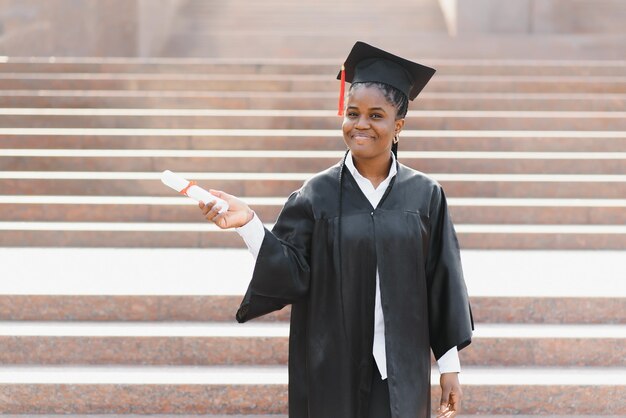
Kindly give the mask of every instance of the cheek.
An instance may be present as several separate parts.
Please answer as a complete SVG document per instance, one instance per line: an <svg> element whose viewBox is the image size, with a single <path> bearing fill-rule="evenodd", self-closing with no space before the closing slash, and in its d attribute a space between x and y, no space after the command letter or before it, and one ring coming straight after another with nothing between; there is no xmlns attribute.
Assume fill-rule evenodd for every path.
<svg viewBox="0 0 626 418"><path fill-rule="evenodd" d="M348 146L348 141L350 129L349 124L346 118L344 118L344 120L342 124L342 128L343 138L345 145Z"/></svg>
<svg viewBox="0 0 626 418"><path fill-rule="evenodd" d="M344 118L342 124L342 131L345 137L351 130L353 125L348 118Z"/></svg>
<svg viewBox="0 0 626 418"><path fill-rule="evenodd" d="M391 137L392 138L394 134L395 130L395 125L391 125L387 122L383 123L380 123L373 127L376 132L381 139L387 139Z"/></svg>
<svg viewBox="0 0 626 418"><path fill-rule="evenodd" d="M345 116L342 120L342 128L345 132L351 124L350 119L349 119L346 117Z"/></svg>

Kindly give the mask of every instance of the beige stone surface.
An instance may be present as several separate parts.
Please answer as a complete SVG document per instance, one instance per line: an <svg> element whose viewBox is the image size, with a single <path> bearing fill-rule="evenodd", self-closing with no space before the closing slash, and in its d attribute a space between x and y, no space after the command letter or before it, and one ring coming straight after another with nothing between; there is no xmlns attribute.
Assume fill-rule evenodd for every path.
<svg viewBox="0 0 626 418"><path fill-rule="evenodd" d="M80 1L62 0L0 0L0 55L24 56L37 55L62 56L142 56L159 53L169 34L169 28L182 0L84 0Z"/></svg>
<svg viewBox="0 0 626 418"><path fill-rule="evenodd" d="M457 25L451 28L452 32L459 34L478 33L518 33L535 35L540 34L626 34L626 3L621 0L509 0L504 2L499 0L458 0L455 7L451 6L451 2L446 0L440 0L448 23L452 22Z"/></svg>
<svg viewBox="0 0 626 418"><path fill-rule="evenodd" d="M532 21L530 4L532 0L509 0L505 2L489 0L458 0L456 14L456 32L459 36L470 33L528 33Z"/></svg>
<svg viewBox="0 0 626 418"><path fill-rule="evenodd" d="M620 0L430 0L399 0L389 5L374 4L372 0L346 1L336 4L328 2L260 2L253 0L222 2L215 0L0 0L0 56L112 56L237 57L341 57L357 38L393 50L402 50L408 55L431 57L540 58L623 58L625 51L626 30L623 23L626 15L626 3Z"/></svg>
<svg viewBox="0 0 626 418"><path fill-rule="evenodd" d="M626 3L622 0L557 0L539 1L535 0L533 6L533 32L538 33L575 33L579 34L586 33L626 34Z"/></svg>

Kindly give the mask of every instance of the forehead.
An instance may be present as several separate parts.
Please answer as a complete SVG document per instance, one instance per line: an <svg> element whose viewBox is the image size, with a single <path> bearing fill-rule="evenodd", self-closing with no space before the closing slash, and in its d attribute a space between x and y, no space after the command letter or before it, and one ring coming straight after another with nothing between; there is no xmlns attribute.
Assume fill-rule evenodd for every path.
<svg viewBox="0 0 626 418"><path fill-rule="evenodd" d="M379 107L384 108L389 107L393 108L393 106L385 96L383 92L379 87L375 86L359 85L357 84L352 87L349 92L347 105L359 107L365 106L370 108L375 107Z"/></svg>

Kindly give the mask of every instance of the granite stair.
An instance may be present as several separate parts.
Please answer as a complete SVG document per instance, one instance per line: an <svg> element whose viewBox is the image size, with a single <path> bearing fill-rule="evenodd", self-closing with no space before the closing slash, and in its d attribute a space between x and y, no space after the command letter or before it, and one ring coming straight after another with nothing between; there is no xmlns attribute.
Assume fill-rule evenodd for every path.
<svg viewBox="0 0 626 418"><path fill-rule="evenodd" d="M160 170L177 170L206 187L218 187L244 198L270 227L289 193L314 173L340 160L344 148L335 111L337 61L330 59L31 59L9 58L0 63L0 325L0 409L4 416L177 416L285 418L287 397L286 374L289 308L245 325L234 324L234 315L254 266L239 237L204 223L193 201L174 195L158 181ZM626 64L622 61L489 60L441 59L428 62L440 71L409 114L400 149L401 162L433 175L445 187L463 251L462 257L477 328L474 343L461 352L464 414L485 418L625 416L626 406L626 300L624 252L626 238Z"/></svg>

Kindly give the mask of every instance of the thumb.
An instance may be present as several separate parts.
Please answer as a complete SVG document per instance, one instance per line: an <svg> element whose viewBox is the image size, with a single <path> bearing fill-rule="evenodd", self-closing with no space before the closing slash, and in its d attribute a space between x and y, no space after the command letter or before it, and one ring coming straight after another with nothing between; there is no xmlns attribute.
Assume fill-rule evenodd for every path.
<svg viewBox="0 0 626 418"><path fill-rule="evenodd" d="M234 196L222 191L213 189L209 189L209 193L227 202L229 202Z"/></svg>
<svg viewBox="0 0 626 418"><path fill-rule="evenodd" d="M442 411L448 408L449 406L449 402L451 390L449 387L442 387L442 393L441 397L439 410Z"/></svg>
<svg viewBox="0 0 626 418"><path fill-rule="evenodd" d="M222 191L214 189L209 189L209 192L213 195L220 198L225 198L223 197L229 196L229 195Z"/></svg>
<svg viewBox="0 0 626 418"><path fill-rule="evenodd" d="M443 412L447 410L450 405L450 389L443 389L441 393L441 400L439 403L439 412Z"/></svg>

